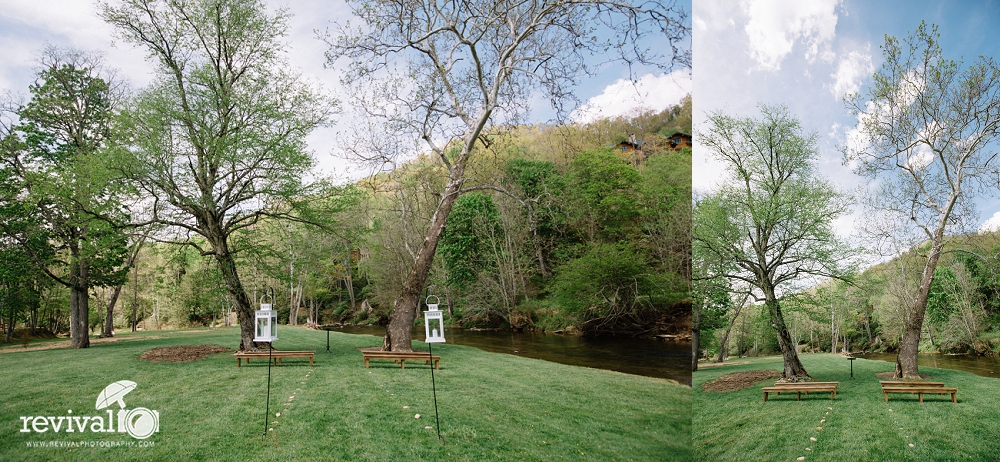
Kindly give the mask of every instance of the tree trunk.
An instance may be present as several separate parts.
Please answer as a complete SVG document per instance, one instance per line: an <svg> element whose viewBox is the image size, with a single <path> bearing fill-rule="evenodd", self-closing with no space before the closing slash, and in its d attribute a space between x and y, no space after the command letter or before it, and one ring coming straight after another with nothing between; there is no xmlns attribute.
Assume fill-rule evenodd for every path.
<svg viewBox="0 0 1000 462"><path fill-rule="evenodd" d="M799 360L796 349L789 335L779 304L772 287L766 287L764 291L766 300L765 305L768 309L773 327L777 335L778 343L782 354L784 365L783 378L790 379L796 380L800 378L806 378L810 377Z"/></svg>
<svg viewBox="0 0 1000 462"><path fill-rule="evenodd" d="M934 241L921 277L921 283L914 301L913 308L908 316L901 341L894 373L894 378L919 379L917 360L918 349L930 288L933 281L935 271L943 246L943 226L935 235Z"/></svg>
<svg viewBox="0 0 1000 462"><path fill-rule="evenodd" d="M540 277L543 279L548 279L548 274L547 267L544 256L541 239L538 233L536 219L533 206L529 203L528 207L529 221L529 225L531 229L533 242L536 252L536 258L539 265Z"/></svg>
<svg viewBox="0 0 1000 462"><path fill-rule="evenodd" d="M400 294L393 303L393 309L389 315L389 320L383 345L383 351L412 351L412 328L420 300L420 295L430 270L439 240L445 226L446 220L459 194L462 185L467 154L462 154L453 165L448 184L418 251L413 265L405 281Z"/></svg>
<svg viewBox="0 0 1000 462"><path fill-rule="evenodd" d="M733 327L735 323L739 316L740 312L746 301L745 297L737 309L735 314L732 320L726 330L722 339L720 343L720 349L718 357L716 363L722 363L727 355L727 345L730 334Z"/></svg>
<svg viewBox="0 0 1000 462"><path fill-rule="evenodd" d="M692 317L692 371L698 371L698 363L700 343L700 310L693 310Z"/></svg>
<svg viewBox="0 0 1000 462"><path fill-rule="evenodd" d="M113 337L113 310L121 291L122 287L121 285L111 288L110 298L107 307L104 329L101 336L104 337Z"/></svg>
<svg viewBox="0 0 1000 462"><path fill-rule="evenodd" d="M71 252L77 254L72 256L72 262L70 268L70 320L71 348L86 348L90 347L89 332L89 263L79 255L79 250L75 246L71 248Z"/></svg>
<svg viewBox="0 0 1000 462"><path fill-rule="evenodd" d="M5 343L11 343L14 326L14 307L12 303L8 305L9 312L8 317L7 328L5 334ZM4 297L0 297L0 313L3 313L3 308L6 303L6 295L2 296ZM3 292L6 292L5 288Z"/></svg>
<svg viewBox="0 0 1000 462"><path fill-rule="evenodd" d="M220 269L228 291L237 309L237 316L241 332L240 351L255 351L258 347L253 340L255 335L254 322L254 311L239 278L233 257L224 238L213 243L215 257Z"/></svg>
<svg viewBox="0 0 1000 462"><path fill-rule="evenodd" d="M137 329L137 294L138 274L138 270L137 265L133 267L133 299L132 303L131 324L131 331L136 333Z"/></svg>

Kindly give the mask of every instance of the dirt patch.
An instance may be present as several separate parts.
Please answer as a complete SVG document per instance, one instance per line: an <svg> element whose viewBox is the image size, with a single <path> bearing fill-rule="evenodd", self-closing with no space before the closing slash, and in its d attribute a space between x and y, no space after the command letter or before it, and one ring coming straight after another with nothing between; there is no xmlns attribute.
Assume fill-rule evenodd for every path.
<svg viewBox="0 0 1000 462"><path fill-rule="evenodd" d="M722 376L712 381L702 384L702 388L707 391L726 392L735 391L753 387L755 383L763 380L781 377L782 373L772 370L755 370L753 371L736 372Z"/></svg>
<svg viewBox="0 0 1000 462"><path fill-rule="evenodd" d="M726 362L722 363L710 362L699 362L698 366L699 370L709 368L728 366L742 365L749 364L749 361L745 361L741 362Z"/></svg>
<svg viewBox="0 0 1000 462"><path fill-rule="evenodd" d="M216 353L232 351L231 349L215 345L197 345L195 346L161 347L148 350L138 357L138 359L154 362L188 362L202 359L208 355Z"/></svg>
<svg viewBox="0 0 1000 462"><path fill-rule="evenodd" d="M65 340L63 341L54 341L35 346L19 347L21 346L6 346L0 347L0 354L33 351L67 348L71 348L71 340ZM90 341L91 346L124 341L149 340L162 338L162 336L146 336L144 337L118 338L91 338Z"/></svg>
<svg viewBox="0 0 1000 462"><path fill-rule="evenodd" d="M915 379L894 379L894 371L889 371L887 372L874 373L878 377L886 380L907 381L918 381ZM920 374L920 380L926 380L932 378L930 375Z"/></svg>

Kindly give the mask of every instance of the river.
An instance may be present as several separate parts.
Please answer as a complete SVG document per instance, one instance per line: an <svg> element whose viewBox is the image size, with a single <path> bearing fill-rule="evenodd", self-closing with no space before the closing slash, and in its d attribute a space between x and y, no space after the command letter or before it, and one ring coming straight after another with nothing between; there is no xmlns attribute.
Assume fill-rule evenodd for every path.
<svg viewBox="0 0 1000 462"><path fill-rule="evenodd" d="M918 366L924 366L960 370L969 372L986 377L1000 378L1000 358L992 357L984 357L971 355L918 354ZM895 364L897 355L893 353L866 353L855 355L860 358L887 361Z"/></svg>
<svg viewBox="0 0 1000 462"><path fill-rule="evenodd" d="M491 352L511 354L571 365L603 369L645 376L670 379L691 386L690 358L692 344L688 341L680 341L625 337L608 337L588 338L572 335L529 333L515 333L503 331L483 331L463 329L449 329L446 335L448 343L470 346ZM350 326L333 330L346 333L384 336L385 328L376 326ZM414 339L423 339L423 330L414 330Z"/></svg>

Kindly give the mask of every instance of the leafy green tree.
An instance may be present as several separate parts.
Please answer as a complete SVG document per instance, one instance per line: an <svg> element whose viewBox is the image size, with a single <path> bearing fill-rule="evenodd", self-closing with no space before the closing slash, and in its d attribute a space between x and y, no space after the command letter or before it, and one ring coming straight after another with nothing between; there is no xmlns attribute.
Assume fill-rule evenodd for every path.
<svg viewBox="0 0 1000 462"><path fill-rule="evenodd" d="M289 208L308 204L295 201L312 191L302 177L314 163L304 140L311 130L327 121L333 105L289 68L283 55L289 15L283 10L269 13L261 0L202 0L187 2L140 0L124 0L113 4L101 2L101 15L125 41L147 49L158 76L151 87L140 93L130 112L131 138L121 151L123 175L153 202L147 221L166 225L176 232L175 242L196 248L201 255L214 257L236 308L241 330L240 350L254 349L253 309L237 270L231 238L239 230L254 226L264 217L295 219ZM202 236L204 241L189 238L193 234Z"/></svg>
<svg viewBox="0 0 1000 462"><path fill-rule="evenodd" d="M888 216L889 227L880 231L880 238L892 237L912 246L928 240L931 245L925 257L919 285L907 318L897 358L895 373L896 378L918 378L917 354L930 291L937 266L949 235L964 230L976 216L973 202L982 193L995 194L994 186L1000 166L991 146L1000 134L1000 69L991 57L981 57L967 69L961 69L961 63L944 57L936 27L922 23L903 41L887 35L883 47L884 62L865 93L852 95L846 101L848 108L858 117L860 140L844 149L846 160L856 166L855 171L878 185L871 206L873 216Z"/></svg>
<svg viewBox="0 0 1000 462"><path fill-rule="evenodd" d="M756 300L763 302L784 361L784 378L808 377L797 355L796 346L789 335L781 305L782 294L805 278L837 276L845 274L839 267L847 255L846 246L838 240L831 226L832 221L847 211L847 199L815 173L813 162L817 155L815 135L803 135L801 125L784 108L761 105L761 118L737 118L717 112L709 117L709 131L701 136L701 143L725 165L728 174L717 189L698 201L695 207L693 235L696 252L711 261L720 262L717 272L708 276L722 277L749 286Z"/></svg>
<svg viewBox="0 0 1000 462"><path fill-rule="evenodd" d="M549 256L555 246L554 242L559 234L556 223L556 217L562 213L557 209L557 198L564 189L564 181L552 162L546 161L535 161L519 158L513 158L506 163L504 173L505 183L515 185L520 191L520 197L525 206L529 230L531 234L540 276L544 279L549 277Z"/></svg>
<svg viewBox="0 0 1000 462"><path fill-rule="evenodd" d="M457 200L454 208L448 219L446 229L441 238L441 251L448 277L449 284L462 288L467 287L478 278L479 272L491 270L493 262L488 257L487 244L484 240L488 234L499 234L503 232L499 221L500 217L496 205L488 194L476 192L464 195Z"/></svg>
<svg viewBox="0 0 1000 462"><path fill-rule="evenodd" d="M614 242L636 234L639 228L640 206L638 189L641 183L640 175L635 169L620 159L609 148L579 153L570 165L566 175L567 189L567 200L566 213L570 226L577 231L585 242Z"/></svg>
<svg viewBox="0 0 1000 462"><path fill-rule="evenodd" d="M674 300L668 300L671 294L665 289L669 284L662 276L652 273L645 255L626 242L618 243L595 243L580 257L570 261L558 268L552 291L568 314L577 318L584 333L595 334L604 331L634 331L643 328L643 315Z"/></svg>
<svg viewBox="0 0 1000 462"><path fill-rule="evenodd" d="M114 224L126 220L119 202L121 184L111 181L103 149L111 137L116 106L121 100L121 95L109 82L100 76L100 63L98 59L77 51L49 48L42 54L43 67L30 87L31 100L17 109L20 123L14 128L24 147L9 153L8 164L20 190L18 198L41 222L60 255L67 255L54 265L34 253L34 260L49 277L70 289L70 321L71 343L74 348L89 347L89 291L92 286L120 285L126 274L121 268L125 253L125 236ZM8 236L19 241L29 251L35 249L22 236L5 226Z"/></svg>

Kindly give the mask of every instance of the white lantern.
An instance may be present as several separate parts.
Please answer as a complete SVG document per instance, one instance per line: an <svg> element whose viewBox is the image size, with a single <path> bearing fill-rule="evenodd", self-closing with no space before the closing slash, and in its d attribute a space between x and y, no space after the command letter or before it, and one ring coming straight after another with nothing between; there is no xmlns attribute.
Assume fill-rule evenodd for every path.
<svg viewBox="0 0 1000 462"><path fill-rule="evenodd" d="M277 313L272 307L272 303L263 303L263 298L269 297L266 295L261 297L260 310L255 311L255 335L254 342L261 342L270 343L277 339L276 333L277 319Z"/></svg>
<svg viewBox="0 0 1000 462"><path fill-rule="evenodd" d="M425 343L445 343L443 320L443 313L438 309L439 303L438 297L430 294L425 301L429 310L424 312L425 330ZM434 303L429 302L432 297L435 299Z"/></svg>

